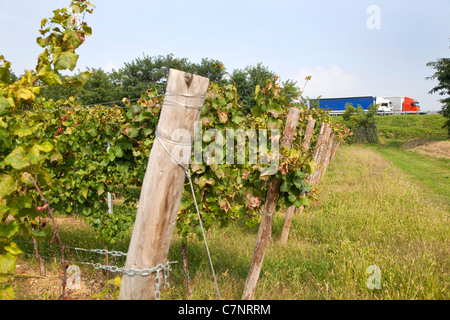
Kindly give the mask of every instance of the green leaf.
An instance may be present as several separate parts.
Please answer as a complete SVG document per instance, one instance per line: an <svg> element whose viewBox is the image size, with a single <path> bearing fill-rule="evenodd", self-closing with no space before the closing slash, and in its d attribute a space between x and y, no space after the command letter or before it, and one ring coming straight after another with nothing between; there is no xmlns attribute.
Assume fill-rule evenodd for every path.
<svg viewBox="0 0 450 320"><path fill-rule="evenodd" d="M312 189L312 184L310 183L305 183L305 184L304 188L305 192L310 192Z"/></svg>
<svg viewBox="0 0 450 320"><path fill-rule="evenodd" d="M308 174L312 174L315 173L316 169L317 169L317 165L316 161L312 160L305 166L307 167L305 167Z"/></svg>
<svg viewBox="0 0 450 320"><path fill-rule="evenodd" d="M60 85L63 83L62 82L58 74L52 70L50 66L47 65L40 69L40 70L37 75L40 80L41 80L50 86Z"/></svg>
<svg viewBox="0 0 450 320"><path fill-rule="evenodd" d="M294 192L290 192L288 198L288 200L292 203L293 203L297 200L298 194L297 196Z"/></svg>
<svg viewBox="0 0 450 320"><path fill-rule="evenodd" d="M17 245L16 243L12 242L7 246L6 245L5 250L11 254L15 256L16 256L23 252L22 251Z"/></svg>
<svg viewBox="0 0 450 320"><path fill-rule="evenodd" d="M76 86L84 86L90 78L92 75L92 71L85 71L87 72L82 72L80 73L76 76L70 79L70 83Z"/></svg>
<svg viewBox="0 0 450 320"><path fill-rule="evenodd" d="M86 189L82 189L84 190L81 190L81 193L86 200L87 200L88 192L90 190Z"/></svg>
<svg viewBox="0 0 450 320"><path fill-rule="evenodd" d="M0 300L14 300L15 296L14 294L14 290L12 286L11 285L7 285L2 289L0 289ZM1 257L0 259L1 260ZM1 261L0 262L1 264Z"/></svg>
<svg viewBox="0 0 450 320"><path fill-rule="evenodd" d="M64 33L63 41L68 42L66 43L70 44L71 48L74 49L78 48L81 44L81 41L75 31L69 28L65 30Z"/></svg>
<svg viewBox="0 0 450 320"><path fill-rule="evenodd" d="M69 51L67 51L60 54L56 54L54 60L55 69L58 70L62 70L69 69L71 72L76 66L79 55Z"/></svg>
<svg viewBox="0 0 450 320"><path fill-rule="evenodd" d="M293 180L292 180L296 187L301 190L303 189L303 184L302 179L301 179L298 177L294 177Z"/></svg>
<svg viewBox="0 0 450 320"><path fill-rule="evenodd" d="M262 86L258 85L257 85L255 89L255 99L256 99L260 91L260 87Z"/></svg>
<svg viewBox="0 0 450 320"><path fill-rule="evenodd" d="M289 192L290 188L290 184L291 185L289 181L285 181L281 184L280 189L280 191L283 192Z"/></svg>
<svg viewBox="0 0 450 320"><path fill-rule="evenodd" d="M19 88L16 94L18 99L21 99L26 101L30 100L34 100L36 97L31 90L30 90L23 88Z"/></svg>
<svg viewBox="0 0 450 320"><path fill-rule="evenodd" d="M13 177L9 176L11 175L8 175L0 177L0 196L6 196L12 194L16 189L17 184Z"/></svg>
<svg viewBox="0 0 450 320"><path fill-rule="evenodd" d="M134 138L138 136L139 134L139 129L135 127L131 127L130 129L129 127L128 135L129 137Z"/></svg>
<svg viewBox="0 0 450 320"><path fill-rule="evenodd" d="M20 146L16 148L4 159L5 164L9 165L15 169L20 170L25 168L29 166L30 164L29 160L25 152L25 151L24 147Z"/></svg>
<svg viewBox="0 0 450 320"><path fill-rule="evenodd" d="M307 202L305 197L301 196L300 197L299 196L295 202L294 201L294 206L298 208L298 207L302 206L307 205Z"/></svg>
<svg viewBox="0 0 450 320"><path fill-rule="evenodd" d="M11 64L9 61L5 61L0 67L0 84L6 85L5 86L10 84L10 69ZM2 55L1 57L3 57Z"/></svg>
<svg viewBox="0 0 450 320"><path fill-rule="evenodd" d="M245 120L245 118L242 113L243 112L233 112L232 121L234 123L239 125L240 124Z"/></svg>
<svg viewBox="0 0 450 320"><path fill-rule="evenodd" d="M104 187L102 186L101 185L98 189L97 193L99 196L103 194L105 191Z"/></svg>
<svg viewBox="0 0 450 320"><path fill-rule="evenodd" d="M22 125L15 129L14 129L13 133L19 137L20 138L22 138L30 135L33 134L33 130L32 129L29 125L28 123L23 123Z"/></svg>
<svg viewBox="0 0 450 320"><path fill-rule="evenodd" d="M15 268L17 257L8 252L8 253L1 255L0 256L0 274L7 274L12 272L16 269Z"/></svg>
<svg viewBox="0 0 450 320"><path fill-rule="evenodd" d="M123 157L124 154L123 151L120 147L121 146L115 146L114 151L116 157L119 158Z"/></svg>
<svg viewBox="0 0 450 320"><path fill-rule="evenodd" d="M42 231L31 230L31 233L34 237L39 238L44 238L46 234L44 233L46 232Z"/></svg>
<svg viewBox="0 0 450 320"><path fill-rule="evenodd" d="M88 129L88 133L92 136L90 137L94 137L98 135L98 132L96 128L94 127L89 130Z"/></svg>
<svg viewBox="0 0 450 320"><path fill-rule="evenodd" d="M5 98L0 96L0 116L3 116L9 113L11 108L14 106L14 103L12 99L10 98Z"/></svg>
<svg viewBox="0 0 450 320"><path fill-rule="evenodd" d="M41 28L43 28L46 24L48 20L47 18L43 18L45 19L41 20Z"/></svg>
<svg viewBox="0 0 450 320"><path fill-rule="evenodd" d="M42 157L39 150L36 146L37 145L33 145L29 150L28 154L27 155L28 160L33 164L39 164L42 159Z"/></svg>
<svg viewBox="0 0 450 320"><path fill-rule="evenodd" d="M13 221L6 222L2 225L0 225L0 237L5 238L10 238L16 234L19 230L19 224L15 220Z"/></svg>
<svg viewBox="0 0 450 320"><path fill-rule="evenodd" d="M47 141L46 141L41 144L35 144L35 147L40 151L47 153L53 150L54 147L51 142Z"/></svg>
<svg viewBox="0 0 450 320"><path fill-rule="evenodd" d="M83 26L83 30L86 36L88 36L92 35L92 28L87 26Z"/></svg>

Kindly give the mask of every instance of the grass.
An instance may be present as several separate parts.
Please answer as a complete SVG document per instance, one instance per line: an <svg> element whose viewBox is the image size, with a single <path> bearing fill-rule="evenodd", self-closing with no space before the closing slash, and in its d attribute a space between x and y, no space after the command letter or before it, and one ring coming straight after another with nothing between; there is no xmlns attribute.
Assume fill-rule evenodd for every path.
<svg viewBox="0 0 450 320"><path fill-rule="evenodd" d="M436 114L430 115L400 115L382 116L376 117L376 122L378 127L378 131L381 138L404 140L408 140L422 138L428 138L434 140L444 140L448 138L448 133L447 129L443 129L446 120L442 115Z"/></svg>
<svg viewBox="0 0 450 320"><path fill-rule="evenodd" d="M427 138L433 140L444 140L448 138L448 130L443 128L446 120L441 114L432 114L428 115L399 115L377 116L374 118L377 125L379 135L381 139L394 139L403 141L422 138ZM336 122L342 121L342 116L336 116L331 119Z"/></svg>
<svg viewBox="0 0 450 320"><path fill-rule="evenodd" d="M422 176L412 177L379 154L376 148L360 146L342 146L320 184L319 202L301 215L294 217L288 244L282 247L278 241L283 224L283 214L274 216L273 238L267 249L256 293L256 299L422 299L449 299L449 279L448 239L450 234L449 219L450 205L443 192L433 189ZM209 231L207 236L222 299L240 299L252 256L257 228L250 229L237 222L223 229L215 228ZM188 243L189 275L191 279L192 299L215 299L214 284L204 245L200 240ZM59 293L58 285L38 285L44 278L36 278L33 286L28 274L35 274L37 269L32 259L24 257L19 263L27 272L14 278L17 299L56 299ZM181 263L181 244L178 235L174 236L168 259L180 262L173 266L170 276L171 287L162 293L162 299L187 299L184 283L186 278ZM89 228L71 218L65 218L60 220L62 237L69 245L87 248L102 248ZM105 274L83 265L82 272L84 293L70 292L74 299L91 299L91 294L99 292L107 287ZM381 271L381 289L367 289L367 267L377 265ZM60 267L55 263L48 263L48 274L59 273ZM126 251L129 238L109 250ZM104 299L113 299L110 293ZM111 261L120 266L121 261Z"/></svg>
<svg viewBox="0 0 450 320"><path fill-rule="evenodd" d="M411 177L418 183L418 188L425 186L436 193L442 200L448 204L450 203L450 159L446 158L439 158L430 156L416 152L406 150L401 146L403 142L396 140L388 140L383 144L370 146L375 150L384 156L384 158L391 162L392 164L401 169Z"/></svg>

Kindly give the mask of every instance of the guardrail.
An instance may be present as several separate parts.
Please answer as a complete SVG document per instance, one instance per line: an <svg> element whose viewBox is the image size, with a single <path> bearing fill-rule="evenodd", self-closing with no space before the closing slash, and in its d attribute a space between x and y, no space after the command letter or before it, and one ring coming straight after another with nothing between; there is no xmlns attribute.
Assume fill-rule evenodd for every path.
<svg viewBox="0 0 450 320"><path fill-rule="evenodd" d="M376 113L378 114L377 115L383 116L386 115L404 115L411 114L422 115L435 114L439 114L439 111L393 111L389 112L381 111ZM341 116L346 111L330 111L328 112L330 116Z"/></svg>

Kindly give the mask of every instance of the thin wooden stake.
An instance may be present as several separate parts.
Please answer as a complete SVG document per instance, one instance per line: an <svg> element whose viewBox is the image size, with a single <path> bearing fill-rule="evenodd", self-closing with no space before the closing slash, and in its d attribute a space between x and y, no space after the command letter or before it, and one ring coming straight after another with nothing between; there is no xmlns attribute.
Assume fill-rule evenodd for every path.
<svg viewBox="0 0 450 320"><path fill-rule="evenodd" d="M188 264L187 247L187 243L182 242L181 247L181 251L183 266L185 277L186 285L186 289L187 297L190 298L192 294L192 292L190 286L190 280Z"/></svg>
<svg viewBox="0 0 450 320"><path fill-rule="evenodd" d="M322 147L325 142L326 130L328 126L328 124L323 122L321 126L320 130L316 144L313 154L313 160L317 162L317 167L318 169L319 163L320 153L322 149ZM312 174L307 176L306 181L306 182L311 183L313 179L314 175L317 171L318 170L316 168L316 172ZM305 206L301 206L296 210L296 214L299 215L303 212Z"/></svg>
<svg viewBox="0 0 450 320"><path fill-rule="evenodd" d="M41 257L39 253L38 243L35 237L33 236L32 235L32 239L34 247L35 256L38 262L40 275L41 277L45 277L46 276L44 260Z"/></svg>
<svg viewBox="0 0 450 320"><path fill-rule="evenodd" d="M273 176L269 182L265 205L263 209L261 222L259 228L253 255L248 275L246 281L242 298L244 300L250 300L254 299L256 289L265 253L266 247L271 235L272 223L278 199L281 180ZM281 149L286 146L291 146L298 121L300 113L300 109L291 108L288 114L280 145Z"/></svg>
<svg viewBox="0 0 450 320"><path fill-rule="evenodd" d="M332 134L329 139L328 145L326 151L325 156L323 160L323 164L321 169L319 179L318 177L319 181L326 171L330 162L330 160L331 152L333 148L335 135L333 134Z"/></svg>
<svg viewBox="0 0 450 320"><path fill-rule="evenodd" d="M291 206L286 210L284 223L280 239L280 243L282 244L286 244L288 240L291 225L294 214L296 210L296 206ZM309 150L312 134L315 126L316 120L314 119L309 119L306 131L304 136L303 147L304 152L307 152Z"/></svg>

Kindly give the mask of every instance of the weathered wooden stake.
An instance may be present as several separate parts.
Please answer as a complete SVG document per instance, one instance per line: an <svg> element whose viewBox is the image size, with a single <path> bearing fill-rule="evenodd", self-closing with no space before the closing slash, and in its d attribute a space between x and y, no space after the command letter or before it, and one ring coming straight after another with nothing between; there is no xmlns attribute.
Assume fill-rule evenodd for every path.
<svg viewBox="0 0 450 320"><path fill-rule="evenodd" d="M316 159L317 164L317 168L315 173L314 173L310 176L312 185L315 186L317 185L320 178L320 173L321 173L325 158L328 147L329 140L332 129L329 125L325 123L325 128L324 133L321 140L321 144L320 144Z"/></svg>
<svg viewBox="0 0 450 320"><path fill-rule="evenodd" d="M316 144L315 148L313 152L313 160L317 163L320 151L321 151L321 147L324 141L325 131L327 127L327 124L323 122L321 126ZM300 206L296 211L296 215L300 215L303 211L304 210L304 206ZM312 174L307 176L306 181L306 182L310 183L314 174L315 173Z"/></svg>
<svg viewBox="0 0 450 320"><path fill-rule="evenodd" d="M286 244L288 240L291 225L294 214L296 210L296 206L291 206L286 210L284 223L280 239L280 243L282 244ZM312 134L315 126L316 120L314 119L309 119L308 123L304 137L303 145L303 149L306 153L309 150Z"/></svg>
<svg viewBox="0 0 450 320"><path fill-rule="evenodd" d="M334 143L330 158L330 162L334 159L335 155L336 154L338 149L339 149L340 143L340 141L335 141L335 145Z"/></svg>
<svg viewBox="0 0 450 320"><path fill-rule="evenodd" d="M253 300L263 261L268 240L270 239L273 217L276 208L281 180L273 176L269 182L265 205L263 209L261 222L259 228L253 255L248 275L246 281L242 298L244 300ZM283 136L281 139L280 148L292 145L293 138L297 125L300 113L300 109L291 108L288 114L285 127L283 132Z"/></svg>
<svg viewBox="0 0 450 320"><path fill-rule="evenodd" d="M332 134L329 139L328 145L326 151L325 156L323 160L323 164L321 169L319 179L318 177L319 181L326 171L330 162L330 158L332 149L333 148L335 135L333 134Z"/></svg>
<svg viewBox="0 0 450 320"><path fill-rule="evenodd" d="M192 144L194 129L194 122L199 119L204 100L209 84L209 79L176 70L170 69L167 85L166 94L159 121L157 131L163 142L159 143L156 137L149 157L148 165L141 191L139 205L125 265L125 269L132 270L150 269L166 263L186 177L185 172L171 157L161 144L163 143L169 152L180 149L177 144L171 143L170 141ZM148 276L136 275L132 276L124 273L119 296L119 300L155 300L155 274ZM180 141L180 130L184 130L191 136ZM179 157L181 164L187 167L188 163ZM177 138L172 136L178 134Z"/></svg>
<svg viewBox="0 0 450 320"><path fill-rule="evenodd" d="M45 277L46 275L44 260L41 257L39 253L38 243L35 237L32 236L33 245L34 245L35 256L38 262L40 275L41 277ZM33 230L35 229L32 226Z"/></svg>
<svg viewBox="0 0 450 320"><path fill-rule="evenodd" d="M192 292L190 288L190 280L188 264L187 247L187 243L182 243L181 246L181 252L183 267L185 276L186 286L186 293L188 298L191 298Z"/></svg>

